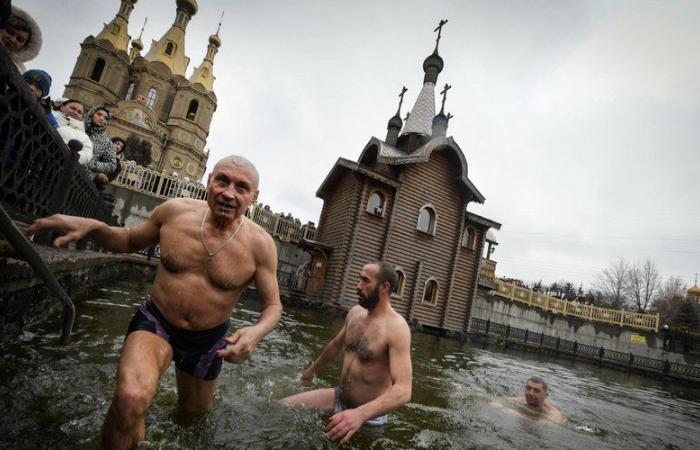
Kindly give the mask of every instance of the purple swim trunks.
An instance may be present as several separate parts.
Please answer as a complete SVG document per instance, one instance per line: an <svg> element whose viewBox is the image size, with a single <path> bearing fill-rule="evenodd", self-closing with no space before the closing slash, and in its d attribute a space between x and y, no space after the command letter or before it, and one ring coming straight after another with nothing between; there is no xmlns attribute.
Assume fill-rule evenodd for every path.
<svg viewBox="0 0 700 450"><path fill-rule="evenodd" d="M226 347L225 338L229 328L229 321L210 329L199 331L192 331L176 327L167 322L150 298L140 306L129 324L127 335L135 331L146 331L156 334L168 342L173 349L173 358L177 368L197 378L207 380L214 380L220 372L222 365L222 359L217 356L217 351Z"/></svg>

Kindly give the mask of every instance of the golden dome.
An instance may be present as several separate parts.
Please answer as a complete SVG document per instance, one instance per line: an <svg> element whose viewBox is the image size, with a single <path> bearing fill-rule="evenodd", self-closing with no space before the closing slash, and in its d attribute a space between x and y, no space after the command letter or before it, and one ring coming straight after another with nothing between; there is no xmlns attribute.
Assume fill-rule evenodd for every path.
<svg viewBox="0 0 700 450"><path fill-rule="evenodd" d="M209 43L217 47L218 49L221 45L221 40L217 33L216 35L211 35L209 38Z"/></svg>
<svg viewBox="0 0 700 450"><path fill-rule="evenodd" d="M689 294L696 295L700 295L700 287L696 284L695 284L687 290L688 295Z"/></svg>
<svg viewBox="0 0 700 450"><path fill-rule="evenodd" d="M176 0L176 4L178 9L182 9L186 12L191 16L193 16L197 13L198 9L197 0Z"/></svg>
<svg viewBox="0 0 700 450"><path fill-rule="evenodd" d="M141 50L143 49L143 44L141 40L142 39L136 38L138 39L132 40L131 45L134 49L135 48L140 51Z"/></svg>

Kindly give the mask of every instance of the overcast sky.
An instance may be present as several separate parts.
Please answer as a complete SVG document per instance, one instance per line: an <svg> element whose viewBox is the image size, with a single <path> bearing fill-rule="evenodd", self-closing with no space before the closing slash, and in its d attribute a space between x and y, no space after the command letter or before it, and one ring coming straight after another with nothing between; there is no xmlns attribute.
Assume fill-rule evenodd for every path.
<svg viewBox="0 0 700 450"><path fill-rule="evenodd" d="M408 88L404 109L412 106L423 82L422 61L434 49L434 29L439 19L448 19L439 50L446 63L437 85L452 84L446 109L454 115L448 131L462 147L468 163L468 176L487 199L484 205L470 204L469 209L503 224L496 253L497 275L549 282L566 279L589 286L594 274L620 256L632 262L651 257L664 277L675 275L691 285L700 265L700 1L564 1L439 1L330 1L244 1L200 0L199 10L187 29L186 54L192 59L186 76L204 57L208 35L214 33L222 9L226 11L221 36L223 43L215 63L217 106L207 146L211 148L209 167L224 154L241 154L252 160L261 172L260 201L307 221L317 221L323 203L314 194L338 157L356 160L370 136L385 137L387 120L394 114L401 85ZM34 16L44 31L43 53L27 67L45 69L55 78L51 96L60 96L72 70L82 40L89 34L96 35L118 10L119 0L79 1L14 0ZM175 16L175 0L139 0L131 16L129 33L136 38L146 15L149 20L142 40L147 48L169 28Z"/></svg>

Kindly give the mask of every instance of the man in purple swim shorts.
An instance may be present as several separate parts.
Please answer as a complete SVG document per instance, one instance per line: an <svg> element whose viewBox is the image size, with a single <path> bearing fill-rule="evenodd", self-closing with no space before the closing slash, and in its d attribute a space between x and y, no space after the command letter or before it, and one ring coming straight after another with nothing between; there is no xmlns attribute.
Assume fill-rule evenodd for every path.
<svg viewBox="0 0 700 450"><path fill-rule="evenodd" d="M65 233L53 242L58 247L88 236L110 252L134 252L160 243L161 257L150 297L139 309L130 323L118 366L115 393L102 430L102 446L106 449L126 449L135 447L145 436L144 416L156 393L159 379L171 363L175 360L179 410L190 415L199 415L207 411L211 403L217 377L223 360L234 363L245 361L262 338L276 326L282 311L276 275L277 257L274 241L268 233L246 217L245 212L258 195L258 173L252 163L240 156L230 156L219 161L209 176L206 201L182 198L168 200L154 210L147 222L132 228L111 227L97 220L61 215L38 219L26 232L32 234L58 228ZM230 316L239 297L252 280L263 305L257 325L242 328L227 336Z"/></svg>

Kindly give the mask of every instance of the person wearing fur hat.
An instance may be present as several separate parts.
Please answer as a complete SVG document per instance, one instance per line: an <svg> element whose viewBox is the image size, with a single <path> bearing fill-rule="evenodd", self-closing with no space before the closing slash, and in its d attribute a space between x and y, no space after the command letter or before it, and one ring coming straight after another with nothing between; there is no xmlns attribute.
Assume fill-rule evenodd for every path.
<svg viewBox="0 0 700 450"><path fill-rule="evenodd" d="M11 13L8 19L4 24L0 25L0 43L7 51L10 58L21 72L25 72L25 63L32 60L38 55L42 45L42 35L39 26L29 14L23 10L13 5L11 8Z"/></svg>
<svg viewBox="0 0 700 450"><path fill-rule="evenodd" d="M80 164L85 166L91 161L93 152L93 145L91 140L85 131L83 120L82 122L84 107L79 101L71 99L64 99L57 110L52 113L58 124L57 131L67 145L72 141L69 147L78 151ZM76 140L80 145L76 145Z"/></svg>
<svg viewBox="0 0 700 450"><path fill-rule="evenodd" d="M99 188L109 183L108 175L116 170L116 153L115 148L112 142L107 136L106 132L108 123L111 118L110 112L103 106L95 106L88 111L85 116L85 130L93 144L93 157L87 165L88 172Z"/></svg>
<svg viewBox="0 0 700 450"><path fill-rule="evenodd" d="M54 128L58 128L58 124L53 114L51 114L51 100L48 96L52 80L49 74L42 70L34 69L25 72L22 76L31 91L42 107L47 113L49 121Z"/></svg>

